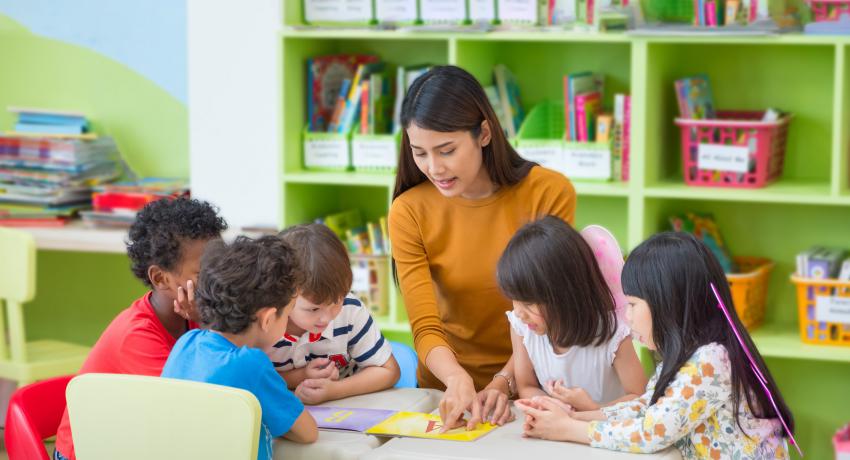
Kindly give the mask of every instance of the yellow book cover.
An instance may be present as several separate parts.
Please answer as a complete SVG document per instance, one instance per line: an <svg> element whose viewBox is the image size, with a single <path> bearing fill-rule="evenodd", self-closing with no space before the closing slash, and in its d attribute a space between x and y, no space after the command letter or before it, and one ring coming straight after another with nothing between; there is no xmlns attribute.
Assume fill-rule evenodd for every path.
<svg viewBox="0 0 850 460"><path fill-rule="evenodd" d="M439 415L415 412L399 412L369 429L364 433L382 436L396 436L461 441L467 442L476 440L496 428L498 426L487 423L479 424L472 430L467 431L465 427L456 428L440 434L441 420Z"/></svg>

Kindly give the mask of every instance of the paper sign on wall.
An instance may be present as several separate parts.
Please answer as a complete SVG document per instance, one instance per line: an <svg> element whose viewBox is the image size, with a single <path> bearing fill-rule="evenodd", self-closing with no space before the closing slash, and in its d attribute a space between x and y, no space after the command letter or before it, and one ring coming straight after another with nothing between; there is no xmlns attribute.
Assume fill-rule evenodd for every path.
<svg viewBox="0 0 850 460"><path fill-rule="evenodd" d="M699 169L723 171L741 173L747 173L749 170L749 149L745 146L739 146L716 144L699 144L698 149L698 160L697 164Z"/></svg>
<svg viewBox="0 0 850 460"><path fill-rule="evenodd" d="M846 297L822 296L816 296L816 306L815 317L818 322L826 322L850 324L850 298Z"/></svg>

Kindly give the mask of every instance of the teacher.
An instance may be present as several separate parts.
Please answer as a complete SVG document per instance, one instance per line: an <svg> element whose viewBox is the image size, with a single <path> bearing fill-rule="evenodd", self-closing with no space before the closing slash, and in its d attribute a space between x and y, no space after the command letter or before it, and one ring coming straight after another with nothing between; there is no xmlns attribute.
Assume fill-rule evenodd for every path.
<svg viewBox="0 0 850 460"><path fill-rule="evenodd" d="M509 327L505 313L513 307L497 287L495 272L498 259L512 236L524 223L546 215L556 215L572 225L576 202L575 190L567 177L521 158L508 141L482 87L471 74L455 66L438 66L416 79L405 95L401 110L402 139L398 170L389 217L389 229L395 274L406 306L419 359L418 377L419 387L446 389L439 408L444 430L488 420L501 425L512 417L507 400L515 391ZM463 420L464 411L472 413L467 423Z"/></svg>

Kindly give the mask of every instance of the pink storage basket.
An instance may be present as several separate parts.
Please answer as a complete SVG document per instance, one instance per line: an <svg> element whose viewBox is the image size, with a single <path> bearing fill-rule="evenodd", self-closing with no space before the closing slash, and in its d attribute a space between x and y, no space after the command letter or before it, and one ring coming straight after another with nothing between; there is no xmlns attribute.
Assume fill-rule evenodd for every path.
<svg viewBox="0 0 850 460"><path fill-rule="evenodd" d="M744 111L720 111L717 119L689 119L677 118L675 122L681 129L684 178L687 185L738 188L760 188L778 179L782 174L790 114L784 114L776 121L761 121L764 112ZM716 163L717 156L725 159L720 163Z"/></svg>
<svg viewBox="0 0 850 460"><path fill-rule="evenodd" d="M822 21L837 20L841 14L846 14L850 15L850 0L808 0L807 2L811 8L815 21Z"/></svg>
<svg viewBox="0 0 850 460"><path fill-rule="evenodd" d="M838 430L833 439L833 443L835 451L835 460L850 460L850 423L848 425Z"/></svg>

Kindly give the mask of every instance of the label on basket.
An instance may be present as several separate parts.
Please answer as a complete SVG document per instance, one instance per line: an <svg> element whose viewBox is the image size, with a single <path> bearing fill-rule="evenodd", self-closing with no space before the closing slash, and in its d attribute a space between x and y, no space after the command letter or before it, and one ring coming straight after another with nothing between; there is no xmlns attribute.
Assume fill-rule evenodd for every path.
<svg viewBox="0 0 850 460"><path fill-rule="evenodd" d="M565 173L563 156L564 158L564 153L560 145L551 145L547 146L528 146L518 147L518 152L523 158L537 163L544 167Z"/></svg>
<svg viewBox="0 0 850 460"><path fill-rule="evenodd" d="M502 0L499 4L499 19L503 21L516 22L525 22L535 24L537 23L538 8L537 1L533 0Z"/></svg>
<svg viewBox="0 0 850 460"><path fill-rule="evenodd" d="M584 179L611 179L611 158L610 149L606 148L594 148L571 146L567 146L564 151L565 173L569 178Z"/></svg>
<svg viewBox="0 0 850 460"><path fill-rule="evenodd" d="M826 322L850 324L850 297L820 296L816 296L816 303L815 319L819 322Z"/></svg>
<svg viewBox="0 0 850 460"><path fill-rule="evenodd" d="M356 138L352 140L352 161L354 167L369 167L392 168L396 167L396 161L398 153L396 143L394 138L380 139L358 139Z"/></svg>
<svg viewBox="0 0 850 460"><path fill-rule="evenodd" d="M352 285L351 290L355 292L369 292L370 288L370 272L368 264L357 264L352 266Z"/></svg>
<svg viewBox="0 0 850 460"><path fill-rule="evenodd" d="M348 167L349 163L347 144L347 140L343 138L339 139L309 139L304 141L304 162L306 167Z"/></svg>
<svg viewBox="0 0 850 460"><path fill-rule="evenodd" d="M466 20L466 2L455 0L420 0L420 13L422 21L434 21L457 22Z"/></svg>
<svg viewBox="0 0 850 460"><path fill-rule="evenodd" d="M718 144L704 144L700 143L698 147L698 160L697 164L699 169L746 173L749 171L749 149L745 146L738 146Z"/></svg>
<svg viewBox="0 0 850 460"><path fill-rule="evenodd" d="M371 21L372 17L372 0L304 0L306 22L361 22L365 23Z"/></svg>
<svg viewBox="0 0 850 460"><path fill-rule="evenodd" d="M383 22L412 22L417 20L417 0L377 0L375 3L376 20Z"/></svg>

